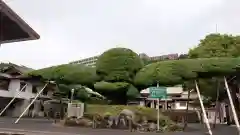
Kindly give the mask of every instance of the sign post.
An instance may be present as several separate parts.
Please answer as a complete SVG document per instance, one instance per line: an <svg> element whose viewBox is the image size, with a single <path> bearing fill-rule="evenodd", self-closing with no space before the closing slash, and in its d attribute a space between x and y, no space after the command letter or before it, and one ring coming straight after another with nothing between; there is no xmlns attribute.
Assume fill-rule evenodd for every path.
<svg viewBox="0 0 240 135"><path fill-rule="evenodd" d="M167 93L166 87L159 87L159 85L156 86L158 87L151 87L149 88L150 92L150 98L156 98L157 100L157 120L158 118L157 123L157 129L159 132L160 126L159 128L160 120L159 122L160 117L160 113L159 115L160 111L159 107L160 103L159 104L160 100L161 99L165 99L166 101Z"/></svg>

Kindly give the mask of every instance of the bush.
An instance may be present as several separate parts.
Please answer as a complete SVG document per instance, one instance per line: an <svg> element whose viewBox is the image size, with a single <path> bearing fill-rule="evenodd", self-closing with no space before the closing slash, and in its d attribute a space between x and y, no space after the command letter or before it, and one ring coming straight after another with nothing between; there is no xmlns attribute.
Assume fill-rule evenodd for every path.
<svg viewBox="0 0 240 135"><path fill-rule="evenodd" d="M141 69L143 67L143 63L142 61L136 53L129 49L123 48L114 48L109 50L108 50L101 55L98 59L96 63L96 67L97 73L100 77L102 81L103 80L109 82L132 82L135 75L137 71Z"/></svg>
<svg viewBox="0 0 240 135"><path fill-rule="evenodd" d="M101 81L103 82L97 82L94 86L94 87L96 91L104 96L109 100L110 100L112 104L125 104L127 100L127 96L126 95L129 85L128 83L122 82L116 82L112 83L108 82ZM122 98L119 98L120 97Z"/></svg>
<svg viewBox="0 0 240 135"><path fill-rule="evenodd" d="M146 88L152 86L156 86L157 83L164 86L172 85L181 84L185 81L188 80L200 78L209 78L215 76L221 76L230 74L234 73L238 71L240 66L240 58L203 58L199 59L186 59L180 60L164 61L151 64L146 66L137 73L134 81L136 86L140 88Z"/></svg>
<svg viewBox="0 0 240 135"><path fill-rule="evenodd" d="M89 67L83 65L77 64L78 65L70 64L66 64L64 65L55 66L37 70L32 71L27 74L29 76L40 76L47 80L51 80L56 81L59 83L66 84L79 84L88 86L92 89L93 85L98 79L95 68Z"/></svg>
<svg viewBox="0 0 240 135"><path fill-rule="evenodd" d="M138 89L132 85L130 85L126 94L127 94L128 100L131 99L129 100L134 99L135 99L139 97L140 97L140 93Z"/></svg>

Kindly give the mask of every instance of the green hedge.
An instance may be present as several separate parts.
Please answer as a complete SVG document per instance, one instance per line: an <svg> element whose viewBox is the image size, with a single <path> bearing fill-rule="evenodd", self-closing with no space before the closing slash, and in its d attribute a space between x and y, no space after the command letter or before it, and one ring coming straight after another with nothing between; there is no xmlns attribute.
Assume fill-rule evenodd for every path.
<svg viewBox="0 0 240 135"><path fill-rule="evenodd" d="M161 85L169 85L182 84L184 81L189 80L200 78L210 78L216 76L222 76L231 74L238 71L238 70L240 66L240 58L204 58L200 59L186 59L180 60L164 61L151 64L146 66L139 71L136 75L134 82L136 86L141 87L147 87L155 85L158 83Z"/></svg>
<svg viewBox="0 0 240 135"><path fill-rule="evenodd" d="M133 79L137 71L141 69L143 67L143 63L142 61L136 53L129 49L123 48L114 48L109 50L108 50L101 55L98 59L96 63L96 67L97 73L100 77L102 81L103 80L109 82L132 82Z"/></svg>
<svg viewBox="0 0 240 135"><path fill-rule="evenodd" d="M40 76L47 80L52 80L60 82L58 83L69 84L80 84L88 86L92 86L98 79L95 68L89 67L83 65L77 64L78 65L70 64L64 64L66 65L62 65L50 67L38 70L33 71L28 73L29 76Z"/></svg>

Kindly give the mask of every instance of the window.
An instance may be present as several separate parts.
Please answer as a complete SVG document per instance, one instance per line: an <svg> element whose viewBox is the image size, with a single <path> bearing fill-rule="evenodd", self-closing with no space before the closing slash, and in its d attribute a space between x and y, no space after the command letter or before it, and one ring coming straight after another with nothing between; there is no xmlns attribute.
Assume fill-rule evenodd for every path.
<svg viewBox="0 0 240 135"><path fill-rule="evenodd" d="M4 90L8 91L9 84L9 80L0 80L0 90Z"/></svg>
<svg viewBox="0 0 240 135"><path fill-rule="evenodd" d="M42 93L42 95L48 95L48 89L44 89Z"/></svg>
<svg viewBox="0 0 240 135"><path fill-rule="evenodd" d="M38 91L37 90L37 86L35 86L33 85L32 89L32 93L37 93Z"/></svg>
<svg viewBox="0 0 240 135"><path fill-rule="evenodd" d="M171 97L181 97L181 95L174 95Z"/></svg>
<svg viewBox="0 0 240 135"><path fill-rule="evenodd" d="M186 103L184 102L180 102L180 106L186 106Z"/></svg>
<svg viewBox="0 0 240 135"><path fill-rule="evenodd" d="M23 90L22 89L26 84L26 82L20 82L20 90L22 90L23 93L24 92L26 91L26 86Z"/></svg>

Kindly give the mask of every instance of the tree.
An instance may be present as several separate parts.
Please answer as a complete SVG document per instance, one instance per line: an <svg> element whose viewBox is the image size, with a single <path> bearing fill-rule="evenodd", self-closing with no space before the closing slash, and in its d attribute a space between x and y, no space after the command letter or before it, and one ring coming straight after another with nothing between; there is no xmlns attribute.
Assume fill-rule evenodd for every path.
<svg viewBox="0 0 240 135"><path fill-rule="evenodd" d="M134 80L135 84L138 88L146 88L152 86L156 86L157 82L158 84L167 86L170 85L182 84L183 83L187 80L192 80L200 78L210 78L214 76L222 76L232 74L238 72L240 64L240 58L203 58L201 59L187 59L168 61L164 61L155 63L148 65L143 68L136 74L135 81Z"/></svg>
<svg viewBox="0 0 240 135"><path fill-rule="evenodd" d="M200 39L200 44L196 47L192 49L190 49L189 54L188 52L190 58L201 58L220 57L236 57L240 56L240 37L238 36L226 35L225 33L224 35L218 34L210 34L206 36L205 39L201 40Z"/></svg>
<svg viewBox="0 0 240 135"><path fill-rule="evenodd" d="M29 76L41 76L45 79L47 80L51 80L55 81L60 84L78 84L85 85L89 87L93 88L94 83L98 80L98 77L97 77L95 68L89 67L83 65L77 64L78 65L70 64L65 64L63 65L50 67L38 70L34 70L34 71L28 73Z"/></svg>
<svg viewBox="0 0 240 135"><path fill-rule="evenodd" d="M132 85L130 85L128 89L127 94L126 94L128 99L133 100L139 97L140 97L140 93L138 89Z"/></svg>
<svg viewBox="0 0 240 135"><path fill-rule="evenodd" d="M85 103L86 102L89 100L90 100L90 94L84 89L86 88L81 88L77 89L74 90L76 90L75 99L79 100Z"/></svg>
<svg viewBox="0 0 240 135"><path fill-rule="evenodd" d="M142 61L136 53L129 49L125 48L115 48L108 50L101 55L98 59L96 63L96 67L97 73L101 79L101 80L109 82L127 82L131 83L137 71L141 69L143 67L143 63Z"/></svg>
<svg viewBox="0 0 240 135"><path fill-rule="evenodd" d="M179 59L187 59L188 58L188 54L180 54L178 58Z"/></svg>
<svg viewBox="0 0 240 135"><path fill-rule="evenodd" d="M111 100L111 103L114 104L125 104L127 100L127 92L130 85L129 83L123 82L110 82L100 81L102 82L97 82L94 86L95 90L106 97L107 97L107 99Z"/></svg>
<svg viewBox="0 0 240 135"><path fill-rule="evenodd" d="M97 82L94 86L95 90L106 97L112 101L112 104L126 104L128 98L127 94L129 89L133 90L135 90L130 87L136 74L143 66L143 62L137 54L131 50L126 48L115 48L108 50L101 55L98 59L96 66L97 75L98 75L101 81L102 82ZM129 93L132 94L132 92Z"/></svg>
<svg viewBox="0 0 240 135"><path fill-rule="evenodd" d="M219 34L210 34L205 37L205 39L201 40L199 45L189 51L189 57L192 58L200 58L219 57L239 57L240 55L240 36L235 36L229 35L223 34L225 35ZM207 89L203 89L202 93L206 96L211 97L211 99L212 99L216 98L211 93L218 93L215 91L219 88L217 88L217 83L218 83L222 84L220 79L212 78L214 79L207 79L209 80L204 79L198 80L201 82L199 86L201 87L205 87ZM239 87L240 77L237 73L233 75L238 77L229 82L229 85L232 91L232 98L233 96L235 106L238 111L236 112L240 112L239 103L238 98L237 100L236 94L239 90ZM220 100L225 98L227 94L222 94L223 89L220 85L220 92L221 92L219 96ZM232 78L233 76L229 76L227 77ZM209 82L210 83L212 84L210 86ZM209 93L210 90L211 92Z"/></svg>

